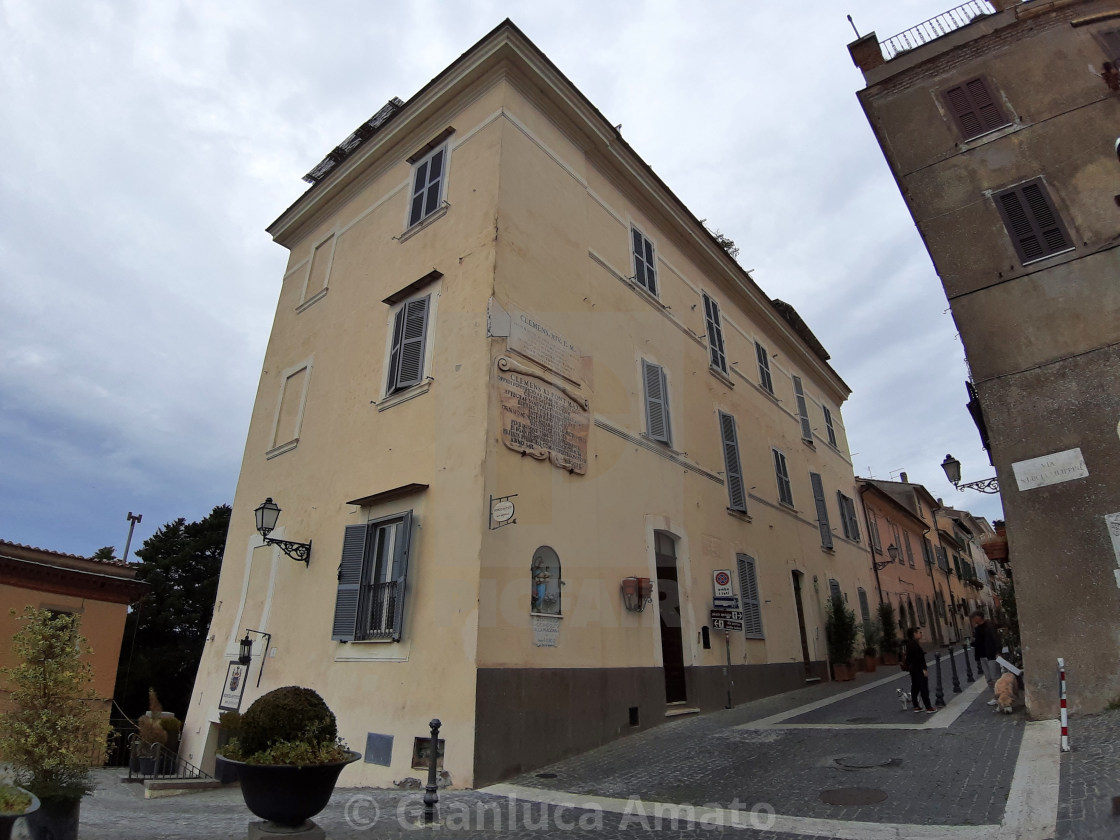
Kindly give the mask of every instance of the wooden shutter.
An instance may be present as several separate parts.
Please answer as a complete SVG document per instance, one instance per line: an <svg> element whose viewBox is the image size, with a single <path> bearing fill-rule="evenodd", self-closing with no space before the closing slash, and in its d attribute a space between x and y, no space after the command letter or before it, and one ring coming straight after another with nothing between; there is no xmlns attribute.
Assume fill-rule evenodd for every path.
<svg viewBox="0 0 1120 840"><path fill-rule="evenodd" d="M801 378L797 376L792 376L793 381L798 412L801 426L802 438L807 441L812 442L813 438L812 428L808 416L807 403Z"/></svg>
<svg viewBox="0 0 1120 840"><path fill-rule="evenodd" d="M923 553L925 562L927 566L933 566L933 555L932 546L928 538L923 537Z"/></svg>
<svg viewBox="0 0 1120 840"><path fill-rule="evenodd" d="M332 631L332 640L352 641L356 638L367 532L367 524L346 526L341 560L338 572L338 583Z"/></svg>
<svg viewBox="0 0 1120 840"><path fill-rule="evenodd" d="M746 512L745 490L743 483L739 450L735 420L732 415L719 411L719 417L725 460L725 466L729 496L729 507L734 511Z"/></svg>
<svg viewBox="0 0 1120 840"><path fill-rule="evenodd" d="M856 507L853 499L845 497L846 503L847 513L849 520L851 532L851 539L858 542L860 538L860 532L857 514L856 513Z"/></svg>
<svg viewBox="0 0 1120 840"><path fill-rule="evenodd" d="M744 633L747 638L761 639L765 638L763 628L761 610L761 602L757 579L756 561L747 554L737 554L737 560L744 619Z"/></svg>
<svg viewBox="0 0 1120 840"><path fill-rule="evenodd" d="M669 444L671 440L666 377L661 367L642 359L645 389L647 433L651 439Z"/></svg>
<svg viewBox="0 0 1120 840"><path fill-rule="evenodd" d="M909 532L904 532L905 542L905 547L908 563L911 568L915 567L914 555L912 549L910 534Z"/></svg>
<svg viewBox="0 0 1120 840"><path fill-rule="evenodd" d="M391 393L418 384L422 378L430 295L408 302L398 310L394 320L394 329L390 357L390 370L387 393Z"/></svg>
<svg viewBox="0 0 1120 840"><path fill-rule="evenodd" d="M769 357L765 348L758 342L756 342L756 357L758 361L760 384L767 392L773 394L773 384L769 366Z"/></svg>
<svg viewBox="0 0 1120 840"><path fill-rule="evenodd" d="M726 373L727 367L718 304L704 292L703 301L709 344L710 366Z"/></svg>
<svg viewBox="0 0 1120 840"><path fill-rule="evenodd" d="M406 597L407 579L407 571L410 548L412 515L410 511L404 515L399 523L394 526L397 530L393 560L392 577L394 582L393 603L393 641L400 641L402 637Z"/></svg>
<svg viewBox="0 0 1120 840"><path fill-rule="evenodd" d="M838 581L835 579L829 579L829 584L830 598L840 598L843 602L843 596Z"/></svg>
<svg viewBox="0 0 1120 840"><path fill-rule="evenodd" d="M821 475L811 471L810 475L822 545L823 547L831 549L833 546L833 542Z"/></svg>
<svg viewBox="0 0 1120 840"><path fill-rule="evenodd" d="M828 441L831 446L837 446L837 441L831 413L827 407L822 405L822 409L825 421Z"/></svg>
<svg viewBox="0 0 1120 840"><path fill-rule="evenodd" d="M944 97L961 133L963 140L969 140L1010 123L1000 108L985 79L980 76L946 91Z"/></svg>
<svg viewBox="0 0 1120 840"><path fill-rule="evenodd" d="M1027 263L1072 248L1071 240L1041 180L1037 179L994 195L994 199L1016 251L1022 262Z"/></svg>
<svg viewBox="0 0 1120 840"><path fill-rule="evenodd" d="M861 614L861 619L865 626L869 624L871 619L867 595L866 591L861 586L858 590L858 597Z"/></svg>

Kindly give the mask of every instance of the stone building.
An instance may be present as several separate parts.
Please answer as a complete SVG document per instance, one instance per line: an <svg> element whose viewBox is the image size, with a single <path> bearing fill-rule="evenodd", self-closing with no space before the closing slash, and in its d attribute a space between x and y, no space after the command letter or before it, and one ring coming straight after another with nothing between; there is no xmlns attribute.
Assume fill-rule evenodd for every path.
<svg viewBox="0 0 1120 840"><path fill-rule="evenodd" d="M1120 106L1120 7L1115 0L972 1L880 44L873 32L848 47L867 84L858 96L941 279L966 352L982 432L985 425L1001 492L1014 567L1025 663L1028 707L1036 718L1058 714L1057 658L1066 659L1070 710L1094 713L1120 695L1120 572L1120 283L1120 167L1117 160Z"/></svg>
<svg viewBox="0 0 1120 840"><path fill-rule="evenodd" d="M338 714L341 734L365 759L346 769L342 785L385 784L422 772L414 767L431 718L443 720L444 768L454 785L479 785L656 725L672 715L716 709L827 677L823 608L831 590L855 605L874 585L841 410L849 390L792 306L769 298L595 108L515 26L506 20L408 101L392 100L312 170L310 189L268 228L289 254L250 425L211 629L184 729L184 755L194 763L212 764L221 707L245 709L261 692L290 683L315 687ZM306 565L257 533L253 513L269 497L284 510L269 539L312 544ZM247 673L238 670L239 639L254 643ZM730 631L710 613L719 596Z"/></svg>

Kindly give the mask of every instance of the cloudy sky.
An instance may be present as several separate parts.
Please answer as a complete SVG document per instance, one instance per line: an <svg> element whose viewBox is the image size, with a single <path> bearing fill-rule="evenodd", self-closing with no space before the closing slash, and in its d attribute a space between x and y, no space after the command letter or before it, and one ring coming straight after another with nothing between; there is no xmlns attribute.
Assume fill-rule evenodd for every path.
<svg viewBox="0 0 1120 840"><path fill-rule="evenodd" d="M843 410L857 474L892 479L900 469L948 502L992 518L1001 516L997 498L955 492L938 467L947 451L962 460L965 481L993 474L966 409L964 356L941 287L856 99L862 78L845 49L856 27L884 39L949 9L955 0L738 0L734 2L485 0L169 2L0 0L0 538L80 555L125 542L128 512L143 513L132 548L176 516L194 520L233 498L249 417L286 258L263 229L305 189L301 176L392 96L409 97L504 18L509 16L593 102L695 214L739 243L741 263L768 294L793 303L823 343L854 394Z"/></svg>

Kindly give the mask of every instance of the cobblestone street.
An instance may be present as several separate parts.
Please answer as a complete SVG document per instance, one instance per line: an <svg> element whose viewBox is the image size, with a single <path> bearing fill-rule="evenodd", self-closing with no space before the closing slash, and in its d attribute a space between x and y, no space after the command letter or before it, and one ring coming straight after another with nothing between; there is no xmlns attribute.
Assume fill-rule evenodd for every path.
<svg viewBox="0 0 1120 840"><path fill-rule="evenodd" d="M1059 757L1055 725L1027 722L1021 709L1011 716L993 714L982 684L962 681L959 695L946 682L946 707L927 717L901 709L896 690L909 684L906 675L889 668L851 683L825 683L708 715L683 718L481 791L440 791L441 835L458 829L502 839L576 833L608 838L634 837L657 830L680 838L729 836L745 840L842 837L869 840L882 837L1028 840L1120 837L1120 819L1111 815L1111 796L1120 793L1120 711L1076 720L1072 725L1074 751ZM98 790L82 804L82 840L171 840L244 838L251 819L236 787L179 796L145 800L142 786L119 783L119 770L98 771ZM422 837L435 831L417 827L423 791L352 789L338 789L317 821L332 839Z"/></svg>

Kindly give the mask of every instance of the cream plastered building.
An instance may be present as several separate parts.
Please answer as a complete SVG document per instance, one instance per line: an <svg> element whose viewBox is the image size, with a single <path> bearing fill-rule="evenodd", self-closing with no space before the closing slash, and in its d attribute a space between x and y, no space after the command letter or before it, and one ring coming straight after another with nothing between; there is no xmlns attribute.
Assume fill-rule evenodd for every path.
<svg viewBox="0 0 1120 840"><path fill-rule="evenodd" d="M311 172L312 187L268 229L290 253L254 406L212 624L185 727L184 750L190 761L212 766L226 676L237 671L238 641L250 629L254 655L239 684L241 710L267 690L292 683L315 688L338 715L340 733L364 758L343 771L341 785L386 785L425 772L415 762L432 718L442 720L443 768L455 786L480 785L664 722L668 716L714 709L828 678L823 605L834 588L857 610L858 590L875 591L840 407L850 392L793 308L768 297L591 104L512 23L505 21L407 102L394 99ZM268 496L284 511L270 538L313 543L309 563L295 561L255 532L253 512ZM731 630L719 629L711 613L716 595L723 597Z"/></svg>

